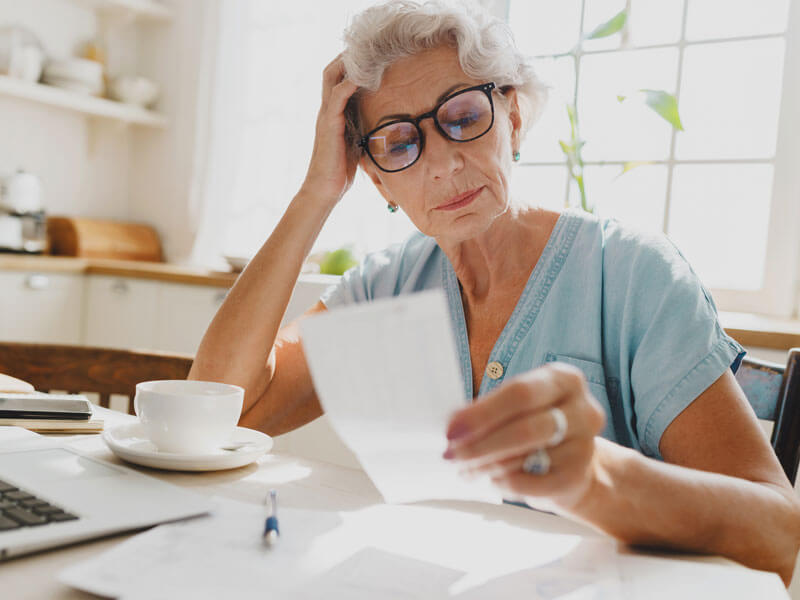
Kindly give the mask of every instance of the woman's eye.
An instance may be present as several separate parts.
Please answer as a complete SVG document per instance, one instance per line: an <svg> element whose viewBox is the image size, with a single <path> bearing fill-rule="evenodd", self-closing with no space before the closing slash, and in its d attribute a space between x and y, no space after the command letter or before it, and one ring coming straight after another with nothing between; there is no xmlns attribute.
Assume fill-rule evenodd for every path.
<svg viewBox="0 0 800 600"><path fill-rule="evenodd" d="M401 154L406 153L408 149L411 144L403 143L397 143L399 144L394 144L389 147L389 152L395 154Z"/></svg>
<svg viewBox="0 0 800 600"><path fill-rule="evenodd" d="M463 115L448 120L446 125L453 127L462 127L470 125L478 121L480 116L476 113L470 113Z"/></svg>

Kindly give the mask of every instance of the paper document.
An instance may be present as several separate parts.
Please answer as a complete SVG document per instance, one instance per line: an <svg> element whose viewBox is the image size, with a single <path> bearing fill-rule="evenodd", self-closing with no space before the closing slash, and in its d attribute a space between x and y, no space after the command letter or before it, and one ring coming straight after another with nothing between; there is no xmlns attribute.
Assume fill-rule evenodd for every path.
<svg viewBox="0 0 800 600"><path fill-rule="evenodd" d="M577 535L548 533L461 511L423 506L378 505L351 512L328 512L286 508L279 511L281 537L271 549L261 542L266 507L217 498L210 516L163 525L129 539L109 551L60 572L59 579L66 584L99 595L134 600L248 598L271 598L373 600L377 598L429 599L434 598L484 599L489 598L528 598L534 600L616 600L621 596L615 541L605 537L585 538Z"/></svg>
<svg viewBox="0 0 800 600"><path fill-rule="evenodd" d="M456 499L501 502L501 495L484 479L466 481L458 475L456 466L441 457L447 446L446 428L452 413L466 404L462 375L459 368L450 318L443 292L432 291L335 309L299 322L303 346L318 397L335 430L354 453L387 502L398 503L432 499Z"/></svg>

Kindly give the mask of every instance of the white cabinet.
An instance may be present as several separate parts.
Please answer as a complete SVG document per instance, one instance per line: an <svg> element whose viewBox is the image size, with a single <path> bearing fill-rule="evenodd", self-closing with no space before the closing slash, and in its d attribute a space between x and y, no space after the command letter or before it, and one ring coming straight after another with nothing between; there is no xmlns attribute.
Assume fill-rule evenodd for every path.
<svg viewBox="0 0 800 600"><path fill-rule="evenodd" d="M227 292L227 288L169 283L160 283L159 305L155 343L155 348L165 351L185 353L194 355L207 328L225 298Z"/></svg>
<svg viewBox="0 0 800 600"><path fill-rule="evenodd" d="M84 343L91 346L131 349L155 349L158 303L159 282L132 278L97 275L88 275L87 280L86 325Z"/></svg>
<svg viewBox="0 0 800 600"><path fill-rule="evenodd" d="M84 278L81 274L76 274L8 271L0 273L0 340L6 341L78 344L81 340Z"/></svg>
<svg viewBox="0 0 800 600"><path fill-rule="evenodd" d="M229 288L215 286L166 282L121 276L26 272L0 270L0 340L50 343L83 344L100 347L165 351L195 354L205 331L225 298ZM303 275L294 290L283 323L297 317L316 303L323 291L338 279L330 276Z"/></svg>

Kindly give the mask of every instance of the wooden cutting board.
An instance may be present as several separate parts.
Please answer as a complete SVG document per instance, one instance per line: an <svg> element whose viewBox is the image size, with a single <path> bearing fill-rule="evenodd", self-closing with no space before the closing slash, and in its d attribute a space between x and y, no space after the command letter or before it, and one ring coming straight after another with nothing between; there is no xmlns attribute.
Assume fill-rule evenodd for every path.
<svg viewBox="0 0 800 600"><path fill-rule="evenodd" d="M148 225L97 219L51 216L46 220L51 254L67 256L162 262L162 253L160 239L154 228Z"/></svg>

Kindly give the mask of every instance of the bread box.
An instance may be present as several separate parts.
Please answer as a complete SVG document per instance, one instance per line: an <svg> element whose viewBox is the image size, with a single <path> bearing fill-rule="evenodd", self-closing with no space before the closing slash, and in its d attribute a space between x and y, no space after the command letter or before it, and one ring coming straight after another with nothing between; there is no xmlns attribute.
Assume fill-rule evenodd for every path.
<svg viewBox="0 0 800 600"><path fill-rule="evenodd" d="M51 216L46 220L51 254L56 255L80 257L162 262L162 253L160 239L154 228L149 225L85 218Z"/></svg>

